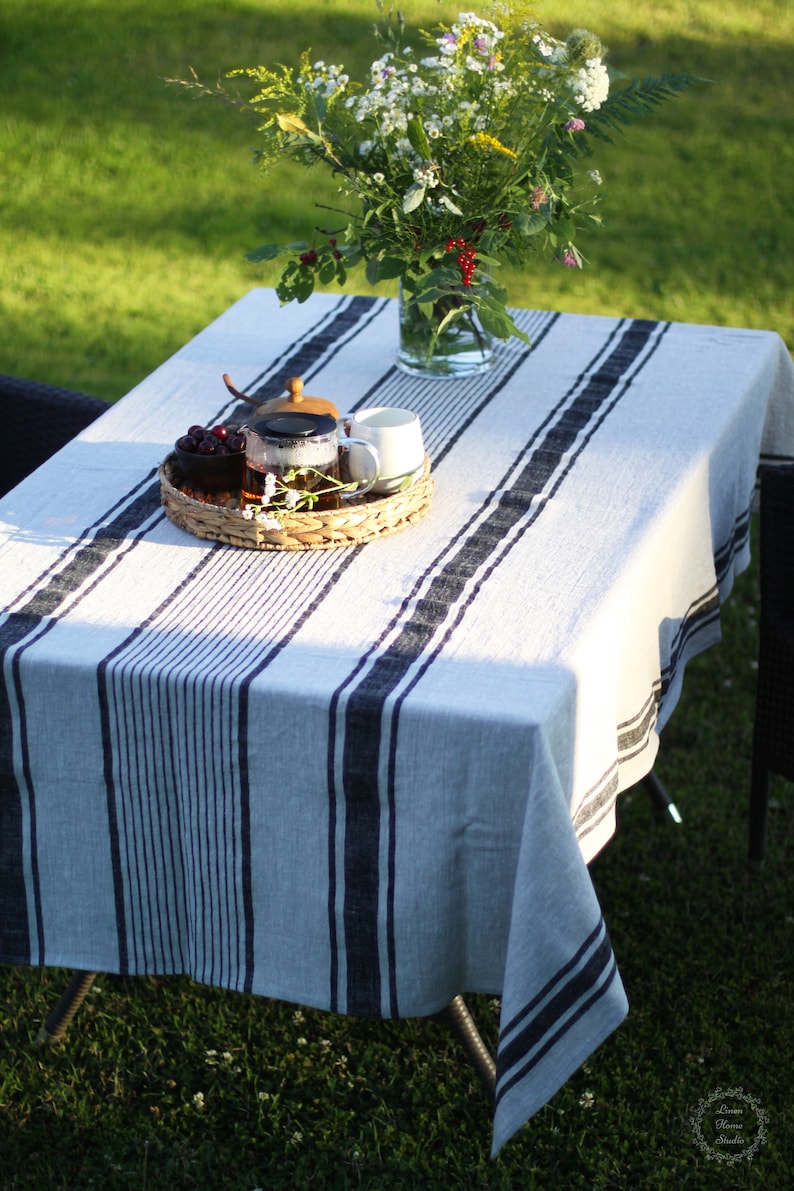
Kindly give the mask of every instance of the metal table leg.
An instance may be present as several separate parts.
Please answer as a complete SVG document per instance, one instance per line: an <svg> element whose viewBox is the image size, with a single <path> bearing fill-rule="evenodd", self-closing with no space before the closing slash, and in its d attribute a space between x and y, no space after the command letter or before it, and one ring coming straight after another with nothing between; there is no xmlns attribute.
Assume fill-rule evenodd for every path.
<svg viewBox="0 0 794 1191"><path fill-rule="evenodd" d="M449 1005L433 1016L434 1020L450 1027L459 1039L483 1086L491 1098L495 1097L496 1077L496 1067L494 1059L484 1042L462 996L458 994Z"/></svg>
<svg viewBox="0 0 794 1191"><path fill-rule="evenodd" d="M38 1046L45 1046L53 1043L62 1037L93 984L97 973L79 970L74 973L68 986L40 1029L34 1042Z"/></svg>

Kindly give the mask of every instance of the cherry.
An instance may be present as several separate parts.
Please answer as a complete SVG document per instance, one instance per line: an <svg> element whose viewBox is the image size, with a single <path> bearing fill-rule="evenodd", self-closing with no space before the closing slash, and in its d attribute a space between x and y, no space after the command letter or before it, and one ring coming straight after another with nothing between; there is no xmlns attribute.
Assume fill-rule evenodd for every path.
<svg viewBox="0 0 794 1191"><path fill-rule="evenodd" d="M214 437L222 442L228 438L229 432L226 426L222 424L214 425L210 432Z"/></svg>
<svg viewBox="0 0 794 1191"><path fill-rule="evenodd" d="M214 439L208 436L200 441L197 446L197 453L204 455L216 454L216 444Z"/></svg>
<svg viewBox="0 0 794 1191"><path fill-rule="evenodd" d="M197 449L197 442L196 438L190 435L186 435L181 437L177 440L176 445L179 449L189 453L195 453Z"/></svg>
<svg viewBox="0 0 794 1191"><path fill-rule="evenodd" d="M206 431L202 425L198 424L191 425L186 433L199 441L205 437Z"/></svg>
<svg viewBox="0 0 794 1191"><path fill-rule="evenodd" d="M227 447L230 452L237 452L244 451L246 446L246 440L244 435L240 434L231 434L227 440Z"/></svg>

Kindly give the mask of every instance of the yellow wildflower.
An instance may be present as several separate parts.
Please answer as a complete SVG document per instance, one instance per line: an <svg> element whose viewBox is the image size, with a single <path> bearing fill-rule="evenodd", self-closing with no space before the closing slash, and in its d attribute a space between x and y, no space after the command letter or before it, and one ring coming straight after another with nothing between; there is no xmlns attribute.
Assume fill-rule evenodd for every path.
<svg viewBox="0 0 794 1191"><path fill-rule="evenodd" d="M480 131L473 135L469 138L470 142L481 148L492 148L514 160L517 160L517 154L503 144L496 138L484 132Z"/></svg>

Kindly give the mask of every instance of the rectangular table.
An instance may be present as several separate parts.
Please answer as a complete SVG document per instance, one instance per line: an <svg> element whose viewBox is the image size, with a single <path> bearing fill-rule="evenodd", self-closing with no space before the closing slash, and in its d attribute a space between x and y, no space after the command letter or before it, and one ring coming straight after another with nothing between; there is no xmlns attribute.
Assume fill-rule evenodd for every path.
<svg viewBox="0 0 794 1191"><path fill-rule="evenodd" d="M189 973L195 980L349 1014L388 1017L434 1014L460 992L502 993L493 1152L544 1103L625 1016L628 1005L586 865L614 833L616 796L652 769L660 731L677 701L687 660L719 637L719 605L748 559L749 518L759 457L794 454L794 367L775 333L529 311L516 312L534 345L505 344L491 374L470 380L424 381L396 371L397 306L387 299L323 296L281 310L272 291L254 289L0 503L0 644L4 657L0 732L0 961L135 974ZM265 553L199 541L164 518L157 466L189 423L230 420L241 411L222 384L225 371L244 391L276 396L293 374L346 411L377 404L408 406L420 414L436 485L431 511L418 525L380 541L345 550Z"/></svg>

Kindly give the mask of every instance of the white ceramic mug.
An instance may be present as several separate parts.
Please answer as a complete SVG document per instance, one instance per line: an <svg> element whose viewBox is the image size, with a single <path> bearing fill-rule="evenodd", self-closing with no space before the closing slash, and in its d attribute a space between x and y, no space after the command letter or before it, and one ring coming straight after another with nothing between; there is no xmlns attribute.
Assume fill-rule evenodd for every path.
<svg viewBox="0 0 794 1191"><path fill-rule="evenodd" d="M395 492L420 478L424 463L424 448L420 420L417 414L411 410L388 407L369 407L344 417L351 438L361 440L374 446L380 458L380 474L372 487L373 492L383 495ZM364 449L352 442L349 449L349 466L351 478L360 481L369 481L372 476L372 464Z"/></svg>

